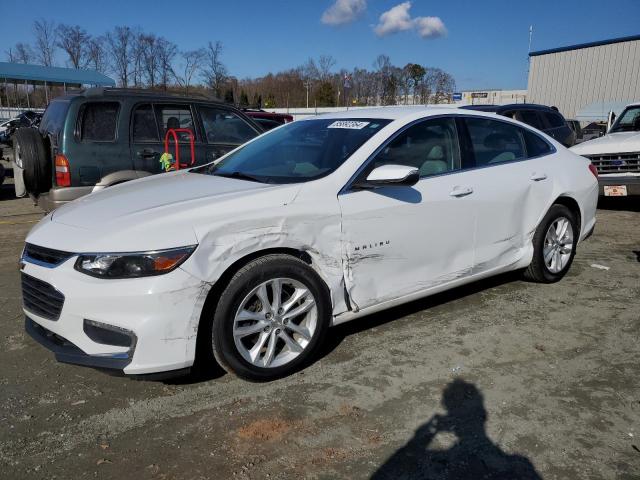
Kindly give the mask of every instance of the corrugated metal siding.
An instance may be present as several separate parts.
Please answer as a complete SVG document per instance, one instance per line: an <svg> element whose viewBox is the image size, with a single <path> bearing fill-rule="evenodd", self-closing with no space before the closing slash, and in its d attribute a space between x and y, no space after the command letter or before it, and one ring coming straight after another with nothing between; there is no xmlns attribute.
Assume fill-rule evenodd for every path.
<svg viewBox="0 0 640 480"><path fill-rule="evenodd" d="M530 57L530 65L528 83L529 101L550 106L555 105L566 118L573 118L578 110L595 102L621 101L626 102L640 101L640 40L624 42L534 56Z"/></svg>

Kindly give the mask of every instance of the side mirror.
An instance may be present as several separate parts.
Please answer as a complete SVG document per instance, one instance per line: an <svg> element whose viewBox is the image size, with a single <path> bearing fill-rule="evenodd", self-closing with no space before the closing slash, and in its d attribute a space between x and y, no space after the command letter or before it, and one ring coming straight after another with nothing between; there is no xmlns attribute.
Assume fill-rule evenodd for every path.
<svg viewBox="0 0 640 480"><path fill-rule="evenodd" d="M373 188L383 186L414 186L419 180L419 170L414 167L399 165L383 165L372 170L365 180L357 182L354 186L361 188Z"/></svg>

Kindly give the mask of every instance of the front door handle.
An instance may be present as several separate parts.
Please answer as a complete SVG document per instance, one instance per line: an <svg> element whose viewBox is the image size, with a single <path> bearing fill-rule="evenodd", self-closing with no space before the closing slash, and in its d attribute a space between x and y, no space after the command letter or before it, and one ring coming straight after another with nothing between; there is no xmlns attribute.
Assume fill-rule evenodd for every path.
<svg viewBox="0 0 640 480"><path fill-rule="evenodd" d="M547 179L547 175L544 173L533 173L530 178L530 180L535 181L542 181Z"/></svg>
<svg viewBox="0 0 640 480"><path fill-rule="evenodd" d="M152 158L156 156L157 154L158 153L153 150L147 148L137 152L138 156L142 158Z"/></svg>
<svg viewBox="0 0 640 480"><path fill-rule="evenodd" d="M463 197L469 195L473 193L473 188L469 187L461 187L457 186L453 188L454 189L450 192L450 196L457 197Z"/></svg>

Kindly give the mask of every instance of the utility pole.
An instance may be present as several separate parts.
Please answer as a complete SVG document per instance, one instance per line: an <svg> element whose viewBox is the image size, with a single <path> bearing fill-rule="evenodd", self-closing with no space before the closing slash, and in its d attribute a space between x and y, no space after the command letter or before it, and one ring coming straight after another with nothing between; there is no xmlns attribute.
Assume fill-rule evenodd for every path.
<svg viewBox="0 0 640 480"><path fill-rule="evenodd" d="M309 95L310 83L308 79L305 83L306 91L306 108L309 108Z"/></svg>

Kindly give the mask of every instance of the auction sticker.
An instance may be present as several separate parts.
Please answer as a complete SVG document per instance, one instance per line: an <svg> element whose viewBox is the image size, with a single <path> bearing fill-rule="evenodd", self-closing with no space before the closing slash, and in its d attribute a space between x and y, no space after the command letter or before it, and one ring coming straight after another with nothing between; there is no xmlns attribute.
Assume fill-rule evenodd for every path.
<svg viewBox="0 0 640 480"><path fill-rule="evenodd" d="M617 186L613 186L605 185L604 188L604 195L607 196L627 196L627 189L626 185Z"/></svg>
<svg viewBox="0 0 640 480"><path fill-rule="evenodd" d="M356 129L361 129L368 125L370 122L359 121L345 120L340 121L335 121L326 128Z"/></svg>

